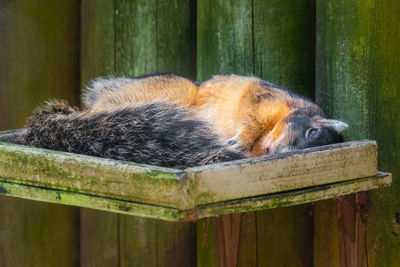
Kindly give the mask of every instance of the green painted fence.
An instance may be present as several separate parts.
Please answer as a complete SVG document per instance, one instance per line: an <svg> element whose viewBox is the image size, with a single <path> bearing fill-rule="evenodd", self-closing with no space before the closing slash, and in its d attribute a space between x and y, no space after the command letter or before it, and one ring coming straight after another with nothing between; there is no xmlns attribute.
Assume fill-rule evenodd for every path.
<svg viewBox="0 0 400 267"><path fill-rule="evenodd" d="M312 1L257 1L225 0L221 1L205 0L198 1L197 12L197 69L199 81L209 78L216 73L235 73L245 75L255 75L292 89L300 93L313 97L314 91L314 31L315 7ZM301 205L294 207L277 209L265 211L221 216L214 218L200 220L197 225L198 266L311 266L313 261L313 205Z"/></svg>
<svg viewBox="0 0 400 267"><path fill-rule="evenodd" d="M36 1L17 0L13 1L0 1L0 129L10 129L23 126L25 118L29 115L33 107L49 98L57 97L66 99L73 103L78 103L79 81L79 36L80 6L78 0L62 1L34 0ZM4 197L0 197L0 266L75 266L79 264L79 219L79 212L77 208Z"/></svg>
<svg viewBox="0 0 400 267"><path fill-rule="evenodd" d="M233 73L259 76L317 100L331 116L348 121L351 126L345 139L375 138L379 144L380 169L393 172L393 186L387 189L304 205L202 219L196 223L174 223L97 211L0 197L0 266L141 266L400 266L400 205L398 176L399 144L400 55L400 5L397 0L328 0L324 1L302 0L172 0L160 1L133 0L0 1L0 129L23 127L24 119L35 105L51 97L65 98L74 104L78 104L79 90L91 78L112 73L123 75L139 75L154 72L173 72L202 81L217 73Z"/></svg>
<svg viewBox="0 0 400 267"><path fill-rule="evenodd" d="M329 257L341 258L341 261L331 262L331 266L342 266L346 263L350 266L400 266L400 212L400 186L399 182L400 136L400 89L400 48L400 3L395 0L380 1L376 0L364 1L330 0L317 2L317 48L316 74L317 100L326 110L329 115L348 121L351 127L345 136L349 139L371 138L377 140L379 151L379 167L393 172L393 183L391 188L343 200L321 203L320 212L326 213L327 208L339 220L335 228L321 229L326 225L331 223L332 216L320 216L316 226L325 238L319 242L331 243L333 249L329 252L320 251L326 266L327 253L335 253ZM358 216L343 218L346 212L353 212ZM337 234L337 229L345 234ZM352 254L347 254L351 250Z"/></svg>
<svg viewBox="0 0 400 267"><path fill-rule="evenodd" d="M91 79L98 76L114 73L120 75L140 75L157 72L173 72L195 79L195 12L194 1L187 0L161 1L135 0L97 1L83 0L82 5L82 40L81 44L82 58L81 64L82 86ZM113 214L97 211L81 209L81 226L90 231L81 231L81 264L87 266L194 266L196 259L195 234L195 225L191 223L173 223L131 216ZM105 245L99 245L99 238ZM174 251L180 251L179 256Z"/></svg>

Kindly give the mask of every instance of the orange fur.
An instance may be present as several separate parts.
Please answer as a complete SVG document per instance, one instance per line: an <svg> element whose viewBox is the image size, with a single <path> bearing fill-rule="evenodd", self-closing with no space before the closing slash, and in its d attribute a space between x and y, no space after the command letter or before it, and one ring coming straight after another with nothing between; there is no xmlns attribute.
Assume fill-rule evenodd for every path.
<svg viewBox="0 0 400 267"><path fill-rule="evenodd" d="M179 104L185 106L189 106L194 100L197 91L197 87L191 80L178 76L172 75L164 76L153 76L136 80L132 83L122 87L118 91L106 92L96 101L92 108L93 111L100 111L106 109L112 109L119 108L122 106L132 105L134 103L146 102L158 99L166 99L177 102Z"/></svg>
<svg viewBox="0 0 400 267"><path fill-rule="evenodd" d="M265 99L259 100L258 97L264 95L268 89L260 86L259 79L252 77L246 77L234 75L228 75L226 76L216 76L212 79L200 85L194 106L207 120L214 123L217 134L227 140L237 135L239 146L250 152L250 156L257 156L265 154L266 146L259 140L268 135L274 128L274 134L269 136L272 140L276 140L282 132L285 126L284 123L277 124L283 119L287 117L291 110L284 100L284 94L272 100ZM276 91L267 91L275 97Z"/></svg>
<svg viewBox="0 0 400 267"><path fill-rule="evenodd" d="M238 142L237 146L247 150L251 156L264 155L268 144L278 139L286 126L285 119L292 110L287 103L287 96L285 92L274 88L261 85L259 78L233 75L218 75L198 86L189 80L178 76L155 76L139 79L115 92L106 92L94 103L93 111L117 108L139 102L145 102L157 99L167 99L180 105L192 108L199 117L213 124L216 133L220 136L222 141L226 142L234 137Z"/></svg>

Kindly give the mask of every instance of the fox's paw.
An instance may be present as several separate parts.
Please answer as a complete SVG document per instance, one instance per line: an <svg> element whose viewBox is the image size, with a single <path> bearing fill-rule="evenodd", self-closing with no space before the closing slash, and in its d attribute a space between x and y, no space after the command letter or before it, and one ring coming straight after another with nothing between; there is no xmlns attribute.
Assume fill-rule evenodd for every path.
<svg viewBox="0 0 400 267"><path fill-rule="evenodd" d="M228 138L227 145L229 146L233 149L245 152L250 150L251 148L251 144L248 143L250 142L245 142L242 138L241 132L239 131L240 132L233 137L229 139Z"/></svg>

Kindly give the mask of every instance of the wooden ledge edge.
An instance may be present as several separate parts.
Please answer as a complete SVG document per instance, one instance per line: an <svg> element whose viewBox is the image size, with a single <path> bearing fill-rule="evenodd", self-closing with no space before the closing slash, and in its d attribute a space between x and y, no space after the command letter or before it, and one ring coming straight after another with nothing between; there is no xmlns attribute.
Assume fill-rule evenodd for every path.
<svg viewBox="0 0 400 267"><path fill-rule="evenodd" d="M111 212L174 222L185 221L195 221L202 218L217 216L224 214L238 213L276 208L301 204L327 199L350 194L389 186L392 181L392 176L390 173L378 172L377 176L358 179L296 190L288 192L270 194L254 197L196 206L196 208L189 210L182 210L174 208L134 202L80 193L40 187L4 181L0 181L0 195L59 204L96 209Z"/></svg>
<svg viewBox="0 0 400 267"><path fill-rule="evenodd" d="M244 212L264 210L308 203L337 197L359 192L377 189L390 186L392 182L392 173L378 172L376 176L370 177L360 178L343 182L322 185L286 192L282 192L247 198L215 203L196 206L196 218L198 219L226 214L240 213Z"/></svg>
<svg viewBox="0 0 400 267"><path fill-rule="evenodd" d="M73 192L50 188L46 188L6 181L0 181L0 195L45 202L66 205L88 208L123 214L132 215L155 219L159 219L173 222L193 220L192 219L191 211L185 211L174 208L142 203L91 195L77 192Z"/></svg>

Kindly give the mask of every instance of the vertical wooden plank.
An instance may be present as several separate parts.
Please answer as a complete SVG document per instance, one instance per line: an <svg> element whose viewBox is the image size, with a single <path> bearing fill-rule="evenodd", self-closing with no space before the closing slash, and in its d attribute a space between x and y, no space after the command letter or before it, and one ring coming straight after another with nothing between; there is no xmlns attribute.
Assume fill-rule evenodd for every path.
<svg viewBox="0 0 400 267"><path fill-rule="evenodd" d="M104 0L97 1L81 0L81 19L82 23L81 40L81 87L83 88L86 83L95 77L107 75L111 74L115 72L115 66L114 62L115 54L115 37L114 26L115 8L114 1ZM80 211L80 218L81 266L91 266L96 267L107 266L119 266L119 219L117 214L81 208Z"/></svg>
<svg viewBox="0 0 400 267"><path fill-rule="evenodd" d="M177 223L167 222L150 219L146 219L132 216L122 216L120 224L120 266L195 266L196 252L194 241L196 237L193 223Z"/></svg>
<svg viewBox="0 0 400 267"><path fill-rule="evenodd" d="M272 82L289 89L299 94L314 98L315 69L315 0L289 0L273 1L253 0L254 30L254 45L255 75L266 79Z"/></svg>
<svg viewBox="0 0 400 267"><path fill-rule="evenodd" d="M257 213L257 229L258 263L259 266L313 266L313 214L311 205L302 205L297 207L280 208Z"/></svg>
<svg viewBox="0 0 400 267"><path fill-rule="evenodd" d="M237 0L229 0L207 1L198 1L197 14L197 76L198 80L205 80L216 74L227 74L232 73L244 75L250 75L254 73L253 54L252 14L252 0L247 0L243 1Z"/></svg>
<svg viewBox="0 0 400 267"><path fill-rule="evenodd" d="M198 266L257 266L257 231L254 211L249 213L225 215L221 216L202 219L197 222L197 248Z"/></svg>
<svg viewBox="0 0 400 267"><path fill-rule="evenodd" d="M157 256L157 244L158 240L157 235L157 221L155 220L131 216L127 216L119 215L120 221L119 225L120 231L120 242L119 246L120 248L120 266L157 266L158 259Z"/></svg>
<svg viewBox="0 0 400 267"><path fill-rule="evenodd" d="M371 138L377 140L379 149L379 168L391 171L394 177L391 188L369 193L368 222L365 226L364 203L359 203L360 195L354 197L354 202L329 211L340 213L345 208L353 208L358 215L347 222L347 228L352 228L355 235L353 239L343 238L343 229L338 229L340 253L343 258L343 248L348 251L348 242L353 253L340 260L352 261L355 266L397 266L400 258L399 221L397 215L399 211L400 201L399 197L400 185L398 181L399 168L397 163L399 159L399 144L395 140L399 140L399 93L400 79L398 73L400 69L400 61L398 45L400 41L400 7L397 1L383 0L357 1L318 1L317 10L317 100L328 108L328 114L348 121L351 127L346 134L346 138ZM315 229L323 229L326 224L333 221L320 221ZM327 239L333 248L338 244L332 239ZM337 226L342 226L340 220Z"/></svg>
<svg viewBox="0 0 400 267"><path fill-rule="evenodd" d="M115 72L115 66L114 62L115 54L115 49L114 45L115 41L114 23L115 11L114 9L115 5L113 0L99 0L95 1L85 0L81 0L81 59L80 63L81 69L81 87L83 88L85 84L93 78L111 74Z"/></svg>
<svg viewBox="0 0 400 267"><path fill-rule="evenodd" d="M314 72L315 13L315 0L299 0L269 1L253 0L253 3L255 74L300 94L314 98ZM257 222L258 266L313 266L313 208L311 204L257 212Z"/></svg>
<svg viewBox="0 0 400 267"><path fill-rule="evenodd" d="M82 1L83 18L82 45L82 80L86 82L96 76L114 73L121 75L140 75L156 72L170 71L193 78L195 71L194 61L195 55L194 6L191 1L133 1L118 0L114 1ZM81 217L82 231L81 235L82 247L82 262L90 266L109 266L109 262L114 266L192 266L195 261L195 229L193 224L175 224L128 216L106 214L99 212L82 210ZM181 257L170 257L175 254L170 251L175 249L184 253ZM100 238L104 245L100 247L96 245ZM96 264L89 264L92 258L97 258ZM112 229L105 232L101 229Z"/></svg>
<svg viewBox="0 0 400 267"><path fill-rule="evenodd" d="M100 211L96 210L81 208L80 213L80 266L90 266L97 267L106 266L108 267L119 266L119 256L118 243L119 239L118 232L118 215L114 213Z"/></svg>
<svg viewBox="0 0 400 267"><path fill-rule="evenodd" d="M253 51L252 12L252 1L224 0L220 1L197 1L197 74L198 80L205 80L218 73L227 74L232 73L244 75L250 75L254 73ZM197 223L197 266L238 266L239 261L244 266L256 266L257 260L256 218L254 212L246 214L248 228L245 235L241 226L242 214L224 215L214 218L201 219ZM251 244L243 253L240 249L246 247L240 245L241 238L245 244L249 239Z"/></svg>
<svg viewBox="0 0 400 267"><path fill-rule="evenodd" d="M66 1L49 1L43 0L33 1L17 0L17 1L0 1L0 129L9 129L23 126L25 120L34 106L49 98L54 97L67 99L73 103L77 103L79 84L79 53L80 9L78 0ZM0 197L0 266L77 266L79 262L79 217L78 209L70 207L9 198Z"/></svg>
<svg viewBox="0 0 400 267"><path fill-rule="evenodd" d="M80 24L78 0L66 1L58 3L44 0L34 1L20 0L16 1L4 1L0 3L1 20L0 59L0 113L4 114L0 120L0 129L23 127L25 120L34 106L51 97L56 97L66 99L73 103L77 103L79 89L78 85L79 79L79 46L79 30Z"/></svg>
<svg viewBox="0 0 400 267"><path fill-rule="evenodd" d="M195 78L195 29L194 25L195 11L195 7L193 1L187 0L182 1L176 0L161 1L153 0L146 1L142 0L127 1L123 0L116 0L116 8L115 12L116 16L115 26L116 36L116 72L125 75L131 75L135 76L157 72L174 72L191 78Z"/></svg>
<svg viewBox="0 0 400 267"><path fill-rule="evenodd" d="M195 10L194 1L190 0L149 1L141 0L130 1L124 0L115 0L115 71L121 75L141 75L156 72L173 72L191 78L195 78L195 30L194 26ZM196 265L196 242L195 225L191 223L171 223L136 217L119 215L119 228L120 266L192 266Z"/></svg>
<svg viewBox="0 0 400 267"><path fill-rule="evenodd" d="M322 201L315 203L314 216L315 229L314 234L315 238L314 243L314 250L315 254L314 261L314 266L319 266L336 267L340 266L340 258L338 228L338 224L336 223L338 219L336 210L337 202L336 198L330 200Z"/></svg>
<svg viewBox="0 0 400 267"><path fill-rule="evenodd" d="M314 96L314 21L315 1L246 1L224 0L222 1L198 1L197 54L198 79L203 80L217 73L235 73L245 75L255 74L309 96ZM200 220L197 225L198 245L198 266L274 266L278 263L286 262L292 266L311 266L313 261L313 209L310 204L296 207L267 211L217 217ZM282 238L275 236L273 231L282 234Z"/></svg>

